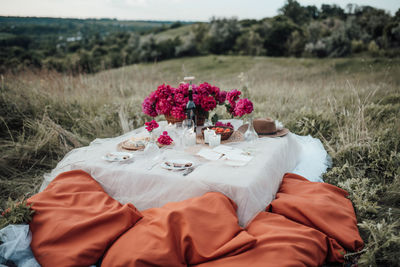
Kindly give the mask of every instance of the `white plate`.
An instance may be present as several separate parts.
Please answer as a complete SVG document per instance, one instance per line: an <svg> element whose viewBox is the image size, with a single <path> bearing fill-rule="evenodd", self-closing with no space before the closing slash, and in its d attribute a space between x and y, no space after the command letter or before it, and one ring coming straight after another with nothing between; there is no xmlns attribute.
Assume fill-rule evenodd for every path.
<svg viewBox="0 0 400 267"><path fill-rule="evenodd" d="M126 152L113 152L109 153L104 156L103 157L104 160L112 162L119 162L128 160L132 158L134 156L130 153Z"/></svg>
<svg viewBox="0 0 400 267"><path fill-rule="evenodd" d="M174 159L172 160L167 160L163 162L160 164L162 168L170 170L182 170L193 167L195 165L193 161L182 159ZM174 164L183 165L191 165L189 166L181 166L183 167L177 166L173 166ZM170 165L166 164L169 163Z"/></svg>

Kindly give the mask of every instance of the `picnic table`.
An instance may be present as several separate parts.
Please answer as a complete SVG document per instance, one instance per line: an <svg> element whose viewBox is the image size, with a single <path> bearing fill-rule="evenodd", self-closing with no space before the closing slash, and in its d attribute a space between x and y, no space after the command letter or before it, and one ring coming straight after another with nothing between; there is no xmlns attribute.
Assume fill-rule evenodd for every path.
<svg viewBox="0 0 400 267"><path fill-rule="evenodd" d="M30 225L10 226L0 231L6 237L1 256L20 264L25 261L29 266L38 266L37 260L43 266L53 266L63 262L68 265L91 265L101 260L103 265L134 266L143 264L185 266L201 264L205 266L264 266L266 262L279 266L320 266L325 262L343 262L346 251L359 251L364 245L359 235L354 209L346 191L329 184L311 182L298 174L286 172L308 173L315 180L326 168L326 152L318 139L291 134L278 138L260 138L255 143L241 142L226 144L230 148L251 151L251 159L244 164L235 164L223 158L208 160L198 156L198 151L208 147L200 144L181 149L177 146L169 146L162 148L161 156L154 158L142 152L134 152L132 159L113 162L106 161L104 157L107 153L120 149L120 143L131 137L143 134L143 127L118 137L95 140L88 146L71 151L45 179L41 192L31 197L28 201L36 212ZM190 160L194 165L193 171L186 175L184 171L171 171L163 167L163 162L175 159ZM236 128L242 121L233 121Z"/></svg>
<svg viewBox="0 0 400 267"><path fill-rule="evenodd" d="M199 150L209 146L201 144L181 150L174 146L161 148L162 156L155 160L146 156L141 152L133 152L133 159L122 162L108 162L103 159L104 155L118 149L118 144L131 137L141 135L146 131L142 127L115 138L96 139L88 146L71 150L50 174L46 175L41 191L59 174L66 171L80 169L91 175L104 189L110 196L122 203L132 203L140 210L162 206L170 202L181 201L193 197L200 196L208 192L220 192L234 201L238 205L237 214L240 226L245 226L274 199L285 173L293 171L299 160L302 148L294 134L290 133L283 137L271 138L259 138L255 143L241 142L228 143L227 146L251 152L252 159L243 166L231 166L227 160L207 160L196 155ZM183 158L194 161L193 171L186 176L182 172L165 170L161 165L162 161ZM236 129L242 124L242 120L230 120ZM166 122L160 122L160 129L166 127Z"/></svg>

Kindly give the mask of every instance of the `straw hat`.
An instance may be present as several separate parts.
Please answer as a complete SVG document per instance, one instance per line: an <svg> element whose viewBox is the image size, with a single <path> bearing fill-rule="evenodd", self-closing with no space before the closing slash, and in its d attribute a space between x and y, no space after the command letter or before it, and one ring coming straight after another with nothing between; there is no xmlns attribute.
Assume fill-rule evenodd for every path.
<svg viewBox="0 0 400 267"><path fill-rule="evenodd" d="M277 128L275 122L272 118L260 118L258 119L254 119L253 122L253 126L259 137L278 137L283 136L289 133L289 130L286 128ZM245 124L240 127L239 127L238 131L245 133L248 127L248 124Z"/></svg>

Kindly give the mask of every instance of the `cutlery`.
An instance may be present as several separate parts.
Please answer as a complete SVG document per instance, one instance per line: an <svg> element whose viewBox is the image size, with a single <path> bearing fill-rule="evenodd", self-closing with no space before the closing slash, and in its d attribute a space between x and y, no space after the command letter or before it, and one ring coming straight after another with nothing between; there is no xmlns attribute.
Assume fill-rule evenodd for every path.
<svg viewBox="0 0 400 267"><path fill-rule="evenodd" d="M158 162L156 162L151 165L147 167L147 170L150 170L158 164L160 163Z"/></svg>
<svg viewBox="0 0 400 267"><path fill-rule="evenodd" d="M186 176L192 172L194 171L195 167L191 167L189 168L188 168L184 171L182 175L185 176Z"/></svg>

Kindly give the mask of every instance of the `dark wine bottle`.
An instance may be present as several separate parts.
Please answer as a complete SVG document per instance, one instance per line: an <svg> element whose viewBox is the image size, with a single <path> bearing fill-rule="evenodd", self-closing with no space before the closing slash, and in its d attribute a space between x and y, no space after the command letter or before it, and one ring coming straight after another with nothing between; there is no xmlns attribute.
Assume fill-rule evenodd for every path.
<svg viewBox="0 0 400 267"><path fill-rule="evenodd" d="M188 120L192 120L194 123L194 127L196 130L196 116L195 112L196 106L194 102L193 101L193 94L192 85L190 81L189 90L189 101L187 102L186 109L186 117Z"/></svg>

